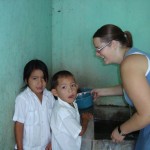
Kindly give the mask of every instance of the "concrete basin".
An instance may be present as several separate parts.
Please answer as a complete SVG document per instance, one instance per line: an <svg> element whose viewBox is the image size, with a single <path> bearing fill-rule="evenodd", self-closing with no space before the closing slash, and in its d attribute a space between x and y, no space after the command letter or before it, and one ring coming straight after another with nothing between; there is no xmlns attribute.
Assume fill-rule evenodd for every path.
<svg viewBox="0 0 150 150"><path fill-rule="evenodd" d="M115 127L121 124L130 118L131 114L132 116L131 108L122 106L106 105L102 105L96 106L95 104L94 109L94 139L96 140L103 139L111 139L110 137L111 133ZM130 133L130 134L126 136L125 140L136 140L139 132L137 130L136 132Z"/></svg>

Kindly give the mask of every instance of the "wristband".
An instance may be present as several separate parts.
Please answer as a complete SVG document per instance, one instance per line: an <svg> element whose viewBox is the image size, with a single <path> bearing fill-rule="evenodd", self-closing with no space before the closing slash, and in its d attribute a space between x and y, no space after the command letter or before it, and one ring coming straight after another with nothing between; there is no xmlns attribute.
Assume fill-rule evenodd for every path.
<svg viewBox="0 0 150 150"><path fill-rule="evenodd" d="M118 127L118 131L121 136L126 136L126 134L122 133L119 125Z"/></svg>

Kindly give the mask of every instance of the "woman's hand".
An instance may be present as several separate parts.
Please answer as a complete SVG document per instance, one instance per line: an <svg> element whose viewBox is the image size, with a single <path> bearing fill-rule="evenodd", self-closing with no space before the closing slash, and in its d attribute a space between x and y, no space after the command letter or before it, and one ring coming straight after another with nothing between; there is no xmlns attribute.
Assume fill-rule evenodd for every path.
<svg viewBox="0 0 150 150"><path fill-rule="evenodd" d="M106 88L102 88L94 89L91 91L91 95L92 93L95 101L98 97L103 96L107 96L122 95L123 94L122 87L121 85L117 85L112 87Z"/></svg>
<svg viewBox="0 0 150 150"><path fill-rule="evenodd" d="M118 127L114 129L111 135L111 137L112 141L118 143L123 141L125 137L126 136L122 136L118 131Z"/></svg>
<svg viewBox="0 0 150 150"><path fill-rule="evenodd" d="M101 91L102 93L101 89L93 89L91 92L91 93L93 96L94 100L95 100L99 97L101 96Z"/></svg>

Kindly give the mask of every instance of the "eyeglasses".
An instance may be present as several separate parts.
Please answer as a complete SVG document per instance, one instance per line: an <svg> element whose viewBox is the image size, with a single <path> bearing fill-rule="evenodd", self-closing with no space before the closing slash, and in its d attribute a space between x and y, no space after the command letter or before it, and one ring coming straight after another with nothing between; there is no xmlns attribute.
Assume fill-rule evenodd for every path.
<svg viewBox="0 0 150 150"><path fill-rule="evenodd" d="M98 53L103 49L108 46L111 42L112 41L109 42L105 45L100 48L96 48L96 52Z"/></svg>

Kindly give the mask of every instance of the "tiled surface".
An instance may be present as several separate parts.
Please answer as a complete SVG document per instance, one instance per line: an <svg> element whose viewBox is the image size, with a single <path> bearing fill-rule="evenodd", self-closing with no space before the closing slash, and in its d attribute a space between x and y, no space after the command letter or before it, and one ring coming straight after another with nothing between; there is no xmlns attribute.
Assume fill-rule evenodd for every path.
<svg viewBox="0 0 150 150"><path fill-rule="evenodd" d="M132 141L123 141L122 143L118 143L118 144L113 142L110 140L93 140L93 145L92 150L133 150L134 148L134 143L136 142Z"/></svg>

